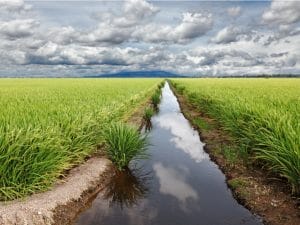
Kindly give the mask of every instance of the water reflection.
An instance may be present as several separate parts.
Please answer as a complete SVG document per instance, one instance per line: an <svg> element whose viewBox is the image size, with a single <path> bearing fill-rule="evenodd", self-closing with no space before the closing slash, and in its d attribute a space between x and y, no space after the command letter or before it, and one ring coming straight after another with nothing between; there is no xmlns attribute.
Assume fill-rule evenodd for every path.
<svg viewBox="0 0 300 225"><path fill-rule="evenodd" d="M152 129L152 125L151 120L146 119L145 122L144 131L148 132Z"/></svg>
<svg viewBox="0 0 300 225"><path fill-rule="evenodd" d="M180 109L179 105L176 98L173 94L168 84L166 84L163 93L163 98L161 105L163 106L168 105L164 110L160 111L160 116L153 118L153 122L161 128L169 130L172 134L172 138L170 138L170 141L175 144L176 147L182 150L198 163L203 160L208 158L208 156L203 150L204 144L201 142L197 131L193 130L188 122L185 118L182 113L179 113Z"/></svg>
<svg viewBox="0 0 300 225"><path fill-rule="evenodd" d="M109 201L111 205L118 205L122 208L126 207L130 207L137 204L138 200L145 196L149 190L147 184L151 181L152 177L151 172L145 172L142 167L135 166L131 169L127 168L127 169L121 171L117 169L113 169L113 174L109 179L107 184L104 190L103 197L104 199Z"/></svg>
<svg viewBox="0 0 300 225"><path fill-rule="evenodd" d="M189 184L186 180L187 175L185 174L189 172L188 169L184 171L185 170L180 170L169 167L164 166L162 163L156 163L152 166L155 172L157 177L158 177L160 186L159 191L163 194L171 195L173 197L177 198L181 204L183 209L186 209L186 207L188 200L198 200L198 195L195 189L191 186Z"/></svg>

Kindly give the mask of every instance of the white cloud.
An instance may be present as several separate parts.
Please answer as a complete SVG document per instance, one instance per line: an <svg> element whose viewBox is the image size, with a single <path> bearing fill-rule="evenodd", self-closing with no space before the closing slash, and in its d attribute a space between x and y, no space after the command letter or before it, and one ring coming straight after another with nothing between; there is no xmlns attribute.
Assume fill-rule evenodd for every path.
<svg viewBox="0 0 300 225"><path fill-rule="evenodd" d="M188 39L192 39L200 36L204 34L211 29L213 24L212 15L208 13L209 14L197 13L184 13L183 16L182 23L178 26L176 27L174 32L176 37L177 36L184 40Z"/></svg>
<svg viewBox="0 0 300 225"><path fill-rule="evenodd" d="M30 53L27 56L28 63L49 65L53 64L58 65L58 64L79 65L99 65L103 64L114 65L125 65L134 63L134 58L130 57L132 56L134 57L139 54L139 50L130 48L122 48L94 47L87 47L75 45L59 45L52 42L48 42L37 50Z"/></svg>
<svg viewBox="0 0 300 225"><path fill-rule="evenodd" d="M203 35L209 31L213 27L213 22L212 15L208 13L191 13L187 12L182 14L182 19L179 25L174 27L167 25L148 24L135 31L134 36L138 39L140 39L147 42L151 42L155 43L160 42L179 43L183 44L188 42Z"/></svg>
<svg viewBox="0 0 300 225"><path fill-rule="evenodd" d="M154 170L159 180L159 184L160 186L159 191L163 194L170 195L175 198L180 202L180 206L184 209L187 207L189 199L190 200L197 201L199 197L197 193L192 186L189 185L186 181L185 174L182 174L182 172L174 169L172 168L166 167L160 163L155 163L153 166L153 170Z"/></svg>
<svg viewBox="0 0 300 225"><path fill-rule="evenodd" d="M76 31L73 27L69 26L65 27L56 27L48 29L48 30L46 33L44 38L42 39L48 39L55 43L62 44L70 44L77 40L79 35L80 35L78 31Z"/></svg>
<svg viewBox="0 0 300 225"><path fill-rule="evenodd" d="M300 73L300 54L299 3L291 2L277 4L275 0L262 15L264 22L275 26L255 27L261 25L252 21L251 26L243 20L235 20L235 25L228 25L229 16L237 17L241 10L238 6L227 9L227 14L221 14L222 23L216 21L217 25L225 26L214 35L213 25L215 20L221 17L213 16L215 12L204 9L189 9L185 12L177 9L171 13L165 8L158 8L155 2L148 2L144 0L127 0L118 8L111 10L105 10L94 17L93 26L60 25L40 16L43 12L36 12L34 6L31 10L27 10L24 1L18 0L12 1L0 0L0 75L5 73L12 74L16 73L29 74L43 74L43 68L46 68L44 74L68 74L72 75L114 72L121 70L156 70L160 69L183 74L206 75L231 75L291 72ZM245 5L242 12L246 14L250 12ZM86 16L90 19L90 14Z"/></svg>
<svg viewBox="0 0 300 225"><path fill-rule="evenodd" d="M27 37L33 34L33 29L37 27L39 25L35 20L31 19L26 19L20 20L22 19L15 19L17 20L13 20L5 22L0 21L0 34L1 34L9 38L10 39L15 39L20 38Z"/></svg>
<svg viewBox="0 0 300 225"><path fill-rule="evenodd" d="M0 10L6 10L10 12L17 12L26 11L30 9L31 9L31 5L27 4L24 3L24 0L0 0Z"/></svg>
<svg viewBox="0 0 300 225"><path fill-rule="evenodd" d="M290 24L295 23L300 21L300 1L291 1L273 0L271 4L270 8L265 11L262 16L263 21L267 23L284 24Z"/></svg>
<svg viewBox="0 0 300 225"><path fill-rule="evenodd" d="M238 17L241 13L241 7L237 6L236 7L232 7L227 9L227 12L229 16L234 17Z"/></svg>
<svg viewBox="0 0 300 225"><path fill-rule="evenodd" d="M144 0L127 0L124 5L124 9L125 18L130 21L135 21L137 22L142 20L155 14L160 10L152 4L151 4Z"/></svg>
<svg viewBox="0 0 300 225"><path fill-rule="evenodd" d="M113 12L99 13L93 16L98 21L98 25L96 29L85 32L78 33L78 41L90 45L101 44L101 43L105 45L110 44L119 44L128 41L132 40L132 33L136 30L140 28L148 19L153 17L159 10L158 8L144 0L128 0L124 2L121 12L118 14Z"/></svg>
<svg viewBox="0 0 300 225"><path fill-rule="evenodd" d="M143 21L148 19L155 15L160 10L152 4L144 0L125 0L121 12L118 14L112 12L100 13L94 15L94 18L101 21L99 22L101 22L116 28L129 28L136 25L143 23Z"/></svg>
<svg viewBox="0 0 300 225"><path fill-rule="evenodd" d="M244 33L242 31L240 28L233 26L228 26L219 31L213 39L212 37L212 41L216 43L228 43L238 41L239 36Z"/></svg>

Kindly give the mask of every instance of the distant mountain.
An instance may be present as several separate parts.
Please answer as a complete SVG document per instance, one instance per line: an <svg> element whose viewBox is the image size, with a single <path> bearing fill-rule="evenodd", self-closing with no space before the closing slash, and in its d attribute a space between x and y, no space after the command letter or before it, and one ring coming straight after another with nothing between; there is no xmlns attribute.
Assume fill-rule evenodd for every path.
<svg viewBox="0 0 300 225"><path fill-rule="evenodd" d="M120 78L124 77L131 78L137 78L142 77L149 78L162 77L166 78L170 77L174 78L175 77L186 77L181 75L180 75L164 71L124 71L122 72L115 73L109 74L103 74L92 76L86 76L84 77L97 78Z"/></svg>

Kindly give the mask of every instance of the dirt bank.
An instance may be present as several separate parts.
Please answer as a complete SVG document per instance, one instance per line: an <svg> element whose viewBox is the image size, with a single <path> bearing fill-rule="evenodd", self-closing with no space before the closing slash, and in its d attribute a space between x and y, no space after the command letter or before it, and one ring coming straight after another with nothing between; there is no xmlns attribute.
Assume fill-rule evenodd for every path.
<svg viewBox="0 0 300 225"><path fill-rule="evenodd" d="M183 113L193 125L199 131L202 141L206 143L205 149L209 154L213 161L218 164L221 169L226 176L228 185L231 189L234 195L238 201L254 213L260 215L264 220L265 224L274 225L300 225L300 210L299 199L290 195L289 189L284 182L271 176L268 172L259 167L259 165L254 165L243 160L228 153L227 149L234 148L234 140L222 128L218 123L218 122L208 116L195 106L191 105L186 99L172 88L178 99ZM194 120L198 117L198 121Z"/></svg>
<svg viewBox="0 0 300 225"><path fill-rule="evenodd" d="M46 192L33 195L25 199L8 202L1 202L0 209L0 225L40 225L44 224L47 225L54 224L54 214L55 210L58 206L62 206L74 201L80 202L84 201L83 194L91 191L100 186L104 177L103 174L111 164L109 160L102 158L91 158L81 165L71 170L66 178L54 185L52 189Z"/></svg>

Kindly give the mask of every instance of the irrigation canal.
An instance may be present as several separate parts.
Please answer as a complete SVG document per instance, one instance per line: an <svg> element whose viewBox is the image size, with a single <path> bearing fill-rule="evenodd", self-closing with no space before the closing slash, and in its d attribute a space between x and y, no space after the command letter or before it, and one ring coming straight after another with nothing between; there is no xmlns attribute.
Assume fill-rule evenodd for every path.
<svg viewBox="0 0 300 225"><path fill-rule="evenodd" d="M162 92L162 100L159 107L159 113L152 118L152 129L149 134L151 145L149 149L150 155L149 159L136 162L131 165L131 170L120 173L116 173L107 186L93 201L88 209L80 214L74 224L78 225L146 225L150 224L161 225L255 225L262 224L261 219L250 212L236 201L233 197L225 182L225 177L216 164L210 160L209 156L203 149L204 144L200 140L198 132L193 129L181 112L177 99L166 82Z"/></svg>

